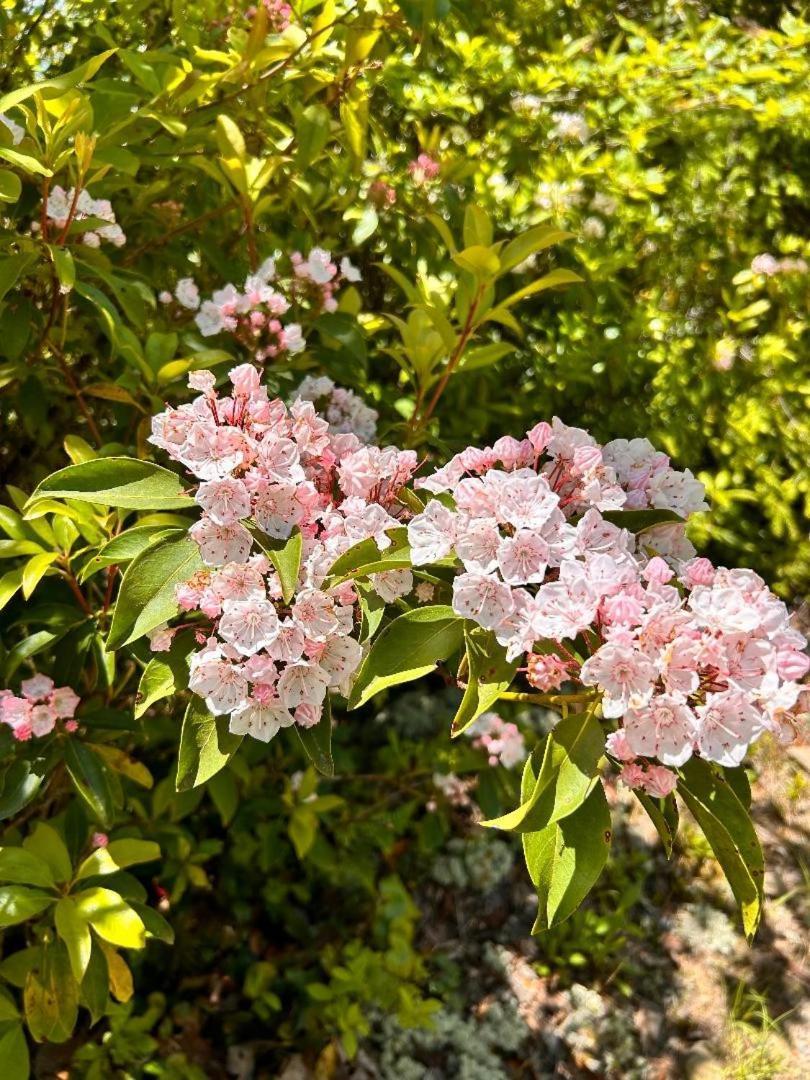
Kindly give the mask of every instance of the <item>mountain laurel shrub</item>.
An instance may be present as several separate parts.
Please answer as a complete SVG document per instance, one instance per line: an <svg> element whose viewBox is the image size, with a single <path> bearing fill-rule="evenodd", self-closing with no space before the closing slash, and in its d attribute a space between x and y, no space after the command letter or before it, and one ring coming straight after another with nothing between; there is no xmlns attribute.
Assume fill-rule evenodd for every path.
<svg viewBox="0 0 810 1080"><path fill-rule="evenodd" d="M748 128L780 121L798 100L807 29L795 19L750 39L721 20L689 25L657 48L644 27L616 18L614 46L537 43L537 67L514 66L509 27L529 15L517 2L486 36L451 6L328 1L285 5L122 5L46 15L18 28L35 46L13 53L0 103L0 409L7 502L1 506L0 817L7 825L0 853L0 1059L6 1076L28 1075L29 1041L62 1043L133 997L132 952L174 938L165 895L148 891L131 867L174 868L176 892L205 882L205 852L188 861L176 830L160 845L149 824L165 810L176 827L205 789L227 823L248 777L282 741L282 761L309 763L275 775L296 855L304 860L343 796L315 794L319 776L334 777L333 730L347 734L406 683L440 682L461 692L446 735L474 739L476 769L496 777L485 827L520 834L528 875L539 897L534 933L548 932L576 911L607 864L613 828L607 788L617 778L634 793L672 856L681 809L689 810L725 873L750 940L762 918L764 859L749 812L746 750L766 731L783 743L794 737L808 662L788 608L754 571L721 566L717 554L749 553L753 540L735 504L755 500L776 538L796 539L795 509L806 495L794 458L801 420L772 427L774 402L745 377L743 396L731 388L735 365L755 364L788 415L803 392L785 363L805 331L794 309L806 242L783 233L773 254L741 244L732 261L692 246L705 221L681 211L690 179L654 157L710 135L699 108L731 109L743 132L728 184L767 153ZM374 983L404 1024L429 1022L431 1008L414 989L422 975L410 962ZM379 902L408 913L385 923L391 950L409 955L414 911L392 875ZM314 985L350 1054L365 1030L332 983ZM748 484L747 425L756 410L775 459ZM555 723L529 746L511 717L514 703L547 709ZM343 958L361 1001L377 958L356 941ZM703 418L700 435L661 424L683 394ZM538 173L513 153L529 134L548 148ZM656 82L681 71L665 134ZM803 575L798 547L777 568L783 596ZM150 767L161 740L170 747L170 772L156 782ZM277 1000L256 972L253 993L269 1017ZM731 393L737 411L721 441L716 427ZM689 368L694 355L714 365L703 386ZM728 41L745 91L728 87ZM719 532L707 514L706 491L721 504ZM700 555L687 534L712 543L712 561ZM662 452L645 437L666 426ZM723 59L720 74L708 62L709 44Z"/></svg>

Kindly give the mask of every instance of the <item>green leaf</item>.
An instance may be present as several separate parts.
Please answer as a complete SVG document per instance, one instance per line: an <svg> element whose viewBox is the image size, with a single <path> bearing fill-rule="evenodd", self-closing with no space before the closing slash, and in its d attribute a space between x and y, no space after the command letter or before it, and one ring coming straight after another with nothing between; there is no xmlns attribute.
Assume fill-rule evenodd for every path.
<svg viewBox="0 0 810 1080"><path fill-rule="evenodd" d="M296 146L295 161L296 167L303 170L320 154L329 139L331 114L325 106L316 103L308 106L301 111L296 124Z"/></svg>
<svg viewBox="0 0 810 1080"><path fill-rule="evenodd" d="M600 876L608 859L611 837L611 819L602 783L597 783L586 799L573 814L538 831L523 834L524 855L529 873L538 893L538 913L531 934L547 930L564 921L577 909Z"/></svg>
<svg viewBox="0 0 810 1080"><path fill-rule="evenodd" d="M509 309L520 301L545 290L571 284L581 283L583 279L576 273L567 269L561 268L552 271L512 294L500 303L499 307Z"/></svg>
<svg viewBox="0 0 810 1080"><path fill-rule="evenodd" d="M73 256L67 248L52 245L48 245L59 284L65 293L69 292L74 287L76 279L76 271Z"/></svg>
<svg viewBox="0 0 810 1080"><path fill-rule="evenodd" d="M30 498L26 509L42 498L68 499L126 509L147 510L167 510L191 508L195 505L193 499L184 493L181 478L169 470L147 461L125 457L100 458L69 466L52 474L40 483Z"/></svg>
<svg viewBox="0 0 810 1080"><path fill-rule="evenodd" d="M510 270L517 266L532 255L561 242L572 238L575 234L547 225L539 225L529 230L508 243L501 253L501 268L502 272Z"/></svg>
<svg viewBox="0 0 810 1080"><path fill-rule="evenodd" d="M56 929L67 950L73 975L77 983L81 983L89 963L92 946L92 940L87 920L79 911L73 898L67 896L61 898L56 905L54 915Z"/></svg>
<svg viewBox="0 0 810 1080"><path fill-rule="evenodd" d="M41 890L16 884L0 887L0 927L6 927L23 922L39 914L56 900L54 896Z"/></svg>
<svg viewBox="0 0 810 1080"><path fill-rule="evenodd" d="M130 948L143 948L145 944L145 928L142 920L118 892L106 888L95 887L81 891L73 896L79 916L86 920L101 938L113 945Z"/></svg>
<svg viewBox="0 0 810 1080"><path fill-rule="evenodd" d="M72 874L72 865L68 850L62 838L55 828L44 822L38 822L31 833L22 843L25 850L45 862L49 868L54 881L62 883L69 880Z"/></svg>
<svg viewBox="0 0 810 1080"><path fill-rule="evenodd" d="M62 92L92 78L106 60L115 53L117 49L111 49L97 55L66 74L27 85L4 95L0 100L0 113L4 113L14 106L26 100L38 92L47 98L58 96Z"/></svg>
<svg viewBox="0 0 810 1080"><path fill-rule="evenodd" d="M109 974L106 958L99 941L95 940L92 944L89 962L81 986L81 1001L90 1011L91 1019L94 1024L104 1015L109 1001Z"/></svg>
<svg viewBox="0 0 810 1080"><path fill-rule="evenodd" d="M515 351L516 346L506 342L495 342L471 347L465 350L459 363L457 370L461 372L467 372L491 366L507 355Z"/></svg>
<svg viewBox="0 0 810 1080"><path fill-rule="evenodd" d="M11 170L0 168L0 203L14 203L18 201L22 193L22 183L19 176ZM2 150L0 150L0 156L2 156Z"/></svg>
<svg viewBox="0 0 810 1080"><path fill-rule="evenodd" d="M66 1041L72 1033L77 1019L78 1009L78 986L73 976L67 951L60 941L42 948L42 962L38 969L32 969L27 976L23 996L26 1019L31 1035L36 1041L58 1043Z"/></svg>
<svg viewBox="0 0 810 1080"><path fill-rule="evenodd" d="M721 866L740 909L745 933L749 943L753 940L761 917L764 898L764 857L750 815L729 782L708 763L697 758L693 758L681 768L678 792L703 832Z"/></svg>
<svg viewBox="0 0 810 1080"><path fill-rule="evenodd" d="M465 632L468 681L463 698L452 723L451 734L454 738L461 734L483 713L488 710L509 687L519 666L519 658L508 662L505 657L505 650L498 644L493 632L476 627Z"/></svg>
<svg viewBox="0 0 810 1080"><path fill-rule="evenodd" d="M334 775L334 764L331 751L332 720L330 699L326 697L322 714L318 724L311 728L303 728L299 725L294 725L294 729L310 761L317 770L324 775L330 777Z"/></svg>
<svg viewBox="0 0 810 1080"><path fill-rule="evenodd" d="M22 585L23 575L23 568L19 567L10 571L0 577L0 611L7 604L20 589Z"/></svg>
<svg viewBox="0 0 810 1080"><path fill-rule="evenodd" d="M145 667L138 688L135 701L134 714L136 720L144 715L153 704L187 688L189 676L188 656L196 647L193 634L184 632L175 636L171 646L167 652L153 657Z"/></svg>
<svg viewBox="0 0 810 1080"><path fill-rule="evenodd" d="M15 1080L27 1080L30 1075L30 1060L27 1042L21 1024L15 1024L0 1036L0 1075Z"/></svg>
<svg viewBox="0 0 810 1080"><path fill-rule="evenodd" d="M252 522L247 526L258 544L273 564L278 574L282 590L282 598L285 604L289 604L297 589L302 553L302 534L296 526L287 540L271 538Z"/></svg>
<svg viewBox="0 0 810 1080"><path fill-rule="evenodd" d="M349 701L349 709L356 709L385 688L414 680L433 671L440 660L446 659L458 649L463 641L464 623L449 606L438 605L419 608L401 615L390 623L375 640L356 677Z"/></svg>
<svg viewBox="0 0 810 1080"><path fill-rule="evenodd" d="M128 563L159 540L176 534L180 531L175 527L152 526L136 526L121 533L102 546L96 555L85 564L80 575L80 581L84 581L98 571L108 566Z"/></svg>
<svg viewBox="0 0 810 1080"><path fill-rule="evenodd" d="M500 261L496 253L487 246L477 244L465 248L452 256L453 260L459 267L472 273L482 280L493 278L500 271Z"/></svg>
<svg viewBox="0 0 810 1080"><path fill-rule="evenodd" d="M22 253L8 256L0 261L0 300L2 300L17 281L36 260L36 256L31 253Z"/></svg>
<svg viewBox="0 0 810 1080"><path fill-rule="evenodd" d="M203 567L198 545L186 534L164 539L149 547L131 562L122 579L107 641L107 649L112 650L136 640L175 616L178 610L175 594L175 585L185 581Z"/></svg>
<svg viewBox="0 0 810 1080"><path fill-rule="evenodd" d="M683 523L684 519L672 511L663 509L651 509L647 510L619 511L606 511L603 516L608 521L635 534L660 524L675 522Z"/></svg>
<svg viewBox="0 0 810 1080"><path fill-rule="evenodd" d="M580 807L598 782L598 766L604 751L604 735L600 723L591 712L572 715L558 722L548 737L536 782L529 794L514 811L481 823L486 827L512 831L526 832L537 831L570 815Z"/></svg>
<svg viewBox="0 0 810 1080"><path fill-rule="evenodd" d="M676 802L672 794L664 799L654 799L639 789L632 789L634 794L650 818L663 843L667 858L671 858L679 822L679 816Z"/></svg>
<svg viewBox="0 0 810 1080"><path fill-rule="evenodd" d="M147 937L156 939L170 945L174 943L175 936L171 925L157 911L141 903L131 902L131 906L144 923Z"/></svg>
<svg viewBox="0 0 810 1080"><path fill-rule="evenodd" d="M34 770L32 763L24 759L19 759L12 762L4 773L0 782L0 822L15 815L34 798L42 783L42 776Z"/></svg>
<svg viewBox="0 0 810 1080"><path fill-rule="evenodd" d="M176 791L185 791L200 786L222 769L241 743L242 737L228 732L228 716L212 716L198 697L194 696L189 704L184 717L181 731L176 781Z"/></svg>
<svg viewBox="0 0 810 1080"><path fill-rule="evenodd" d="M76 875L76 881L99 875L107 875L130 866L159 859L161 853L160 846L153 841L137 839L123 839L110 842L107 846L96 849L81 864Z"/></svg>
<svg viewBox="0 0 810 1080"><path fill-rule="evenodd" d="M465 210L463 226L463 240L466 247L478 246L489 247L493 241L493 227L491 219L484 209L475 203L469 203Z"/></svg>
<svg viewBox="0 0 810 1080"><path fill-rule="evenodd" d="M2 847L0 851L0 881L4 882L40 886L44 888L52 888L55 884L53 875L47 863L37 855L20 847Z"/></svg>
<svg viewBox="0 0 810 1080"><path fill-rule="evenodd" d="M105 827L109 827L112 823L115 811L115 792L108 769L102 759L92 750L76 738L65 742L65 765L76 789L100 823Z"/></svg>
<svg viewBox="0 0 810 1080"><path fill-rule="evenodd" d="M330 584L337 584L346 580L366 577L370 574L395 569L406 569L411 567L411 558L406 527L398 527L388 530L387 534L392 541L389 547L381 550L372 538L361 541L350 548L335 560L329 571Z"/></svg>
<svg viewBox="0 0 810 1080"><path fill-rule="evenodd" d="M23 568L22 581L22 589L24 598L29 599L39 582L59 556L58 552L44 552L29 559Z"/></svg>

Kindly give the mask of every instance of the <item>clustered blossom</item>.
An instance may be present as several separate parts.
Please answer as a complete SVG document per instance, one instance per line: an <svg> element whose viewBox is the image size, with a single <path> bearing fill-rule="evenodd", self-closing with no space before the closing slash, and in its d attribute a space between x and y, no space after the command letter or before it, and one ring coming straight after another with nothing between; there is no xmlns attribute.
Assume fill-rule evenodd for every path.
<svg viewBox="0 0 810 1080"><path fill-rule="evenodd" d="M293 399L297 398L313 402L318 413L326 418L329 424L330 432L334 434L354 433L362 443L369 443L375 438L378 413L367 405L354 391L337 386L328 376L306 376L293 394Z"/></svg>
<svg viewBox="0 0 810 1080"><path fill-rule="evenodd" d="M555 126L550 132L550 137L563 141L586 143L590 137L590 130L584 116L580 113L562 111L554 113L552 118L555 122Z"/></svg>
<svg viewBox="0 0 810 1080"><path fill-rule="evenodd" d="M267 15L270 31L281 34L290 25L293 13L292 7L283 0L262 0L262 5ZM250 7L247 12L248 18L253 19L257 11L256 7Z"/></svg>
<svg viewBox="0 0 810 1080"><path fill-rule="evenodd" d="M92 198L86 189L82 189L76 194L75 187L66 191L57 184L50 193L46 205L46 216L58 229L64 229L68 222L79 222L92 218L101 219L109 224L96 225L82 233L82 242L87 246L98 248L103 240L121 248L126 242L126 236L116 221L115 213L109 200Z"/></svg>
<svg viewBox="0 0 810 1080"><path fill-rule="evenodd" d="M187 467L199 481L195 497L204 513L190 529L206 568L176 588L177 601L184 612L197 612L192 621L202 647L190 660L190 687L215 715L230 714L230 731L268 741L282 727L316 725L329 690L345 693L363 655L357 636L356 592L350 582L331 586L326 579L335 558L362 540L373 538L382 551L392 543L387 531L398 524L398 493L417 465L415 452L364 445L354 433L333 433L310 401L298 399L288 408L281 400L270 400L255 368L247 363L230 371L231 396L217 396L211 372L192 372L189 385L202 393L190 403L154 417L151 441ZM286 540L297 527L302 537L302 556L296 590L289 602L284 602L280 578L264 553L254 550L254 536L245 522L274 540ZM412 589L411 571L390 571L373 577L372 585L389 599ZM155 646L166 648L166 630L159 629Z"/></svg>
<svg viewBox="0 0 810 1080"><path fill-rule="evenodd" d="M763 253L754 257L749 268L752 273L768 277L788 273L807 273L809 264L803 258L783 257L778 259L769 253Z"/></svg>
<svg viewBox="0 0 810 1080"><path fill-rule="evenodd" d="M58 720L63 721L64 730L68 732L75 731L78 725L73 718L80 699L70 687L56 687L52 679L42 674L37 674L21 682L21 696L16 696L9 690L0 690L0 722L8 724L16 741L27 741L33 736L41 737L52 732Z"/></svg>
<svg viewBox="0 0 810 1080"><path fill-rule="evenodd" d="M426 184L434 180L439 176L440 170L440 163L423 151L413 160L408 164L408 170L414 183L421 186Z"/></svg>
<svg viewBox="0 0 810 1080"><path fill-rule="evenodd" d="M509 769L523 761L525 754L524 737L515 723L505 721L495 712L485 712L468 728L466 734L472 738L475 746L486 751L490 765L494 766L499 764Z"/></svg>
<svg viewBox="0 0 810 1080"><path fill-rule="evenodd" d="M505 437L486 449L469 448L416 485L436 497L407 526L413 563L420 566L453 556L462 565L453 582L452 606L458 614L493 632L511 660L525 653L528 683L546 692L573 680L601 695L603 717L622 722L609 750L626 764L624 777L657 792L666 788L665 767L681 766L694 753L723 765L739 765L750 743L766 730L786 737L808 667L804 637L790 626L787 609L753 571L720 569L696 555L679 520L658 524L635 536L604 515L621 510L659 509L685 517L705 508L703 487L688 470L679 473L646 439L616 440L602 447L586 432L555 420L538 424L521 440ZM655 773L636 759L656 759Z"/></svg>
<svg viewBox="0 0 810 1080"><path fill-rule="evenodd" d="M187 277L178 280L173 294L167 290L162 291L158 297L160 302L167 305L175 301L182 307L188 310L197 311L201 304L199 289L193 278Z"/></svg>
<svg viewBox="0 0 810 1080"><path fill-rule="evenodd" d="M259 363L285 354L293 355L304 351L306 344L300 323L282 321L290 310L306 310L316 315L321 312L333 312L337 309L336 290L342 285L360 280L359 272L346 256L335 264L329 251L313 247L306 259L298 251L291 254L292 275L284 280L279 277L275 259L267 258L256 271L248 276L241 291L229 283L200 304L195 321L202 335L206 337L225 332L232 334L242 345L249 349ZM178 295L179 302L191 307Z"/></svg>

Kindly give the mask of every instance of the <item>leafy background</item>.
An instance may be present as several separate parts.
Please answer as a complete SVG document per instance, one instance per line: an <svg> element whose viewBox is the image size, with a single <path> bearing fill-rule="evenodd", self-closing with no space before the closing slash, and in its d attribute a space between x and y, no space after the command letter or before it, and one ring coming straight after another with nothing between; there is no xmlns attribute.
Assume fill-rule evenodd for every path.
<svg viewBox="0 0 810 1080"><path fill-rule="evenodd" d="M94 196L109 198L128 238L125 248L52 253L31 233L47 179L0 134L4 170L22 181L0 213L0 466L4 481L27 493L71 452L143 452L149 414L184 397L188 367L228 364L234 347L201 339L190 322L160 308L155 295L190 273L206 293L247 273L250 256L320 245L351 256L364 275L336 315L307 328L311 348L294 366L267 372L282 394L311 366L358 390L381 411L383 435L403 436L418 388L407 377L432 326L415 322L416 341L404 341L384 312L405 316L409 301L452 308L458 274L438 219L458 238L469 201L488 211L500 238L549 224L573 235L497 286L499 299L555 268L575 271L582 283L526 297L514 324L488 324L479 338L495 349L449 383L440 408L416 440L422 451L439 456L556 414L605 438L644 434L707 482L713 510L692 534L720 563L753 565L798 609L808 585L807 268L810 255L807 124L810 28L788 3L381 2L293 4L302 33L258 54L243 7L218 3L89 3L3 5L1 93L73 71L107 50L117 49L89 78L57 86L40 112L35 159L67 186L79 165L72 137L78 129L98 134L88 179ZM171 772L179 717L163 706L131 730L152 787L124 775L120 821L160 843L165 860L135 879L175 928L175 947L153 942L133 960L136 992L98 1025L36 1052L38 1074L89 1076L341 1076L680 1075L712 1066L728 1076L793 1076L809 1039L800 942L809 886L799 850L808 830L807 756L761 760L755 792L776 862L768 889L782 900L755 952L744 953L696 833L682 832L679 860L669 865L629 810L608 877L573 920L530 944L531 899L509 842L475 828L475 805L488 816L514 803L517 780L503 770L481 773L481 753L446 739L454 704L437 687L428 697L392 692L383 712L367 709L337 727L335 781L317 780L291 743L245 749L208 788L175 796ZM1 610L5 649L28 614L19 594ZM421 150L441 162L439 179L419 186L407 168ZM470 781L454 802L437 791L432 775L451 771ZM800 267L769 275L751 271L754 258L767 253ZM46 576L42 604L64 602L64 581ZM75 806L55 804L56 823L70 836ZM224 140L220 114L237 125L245 146ZM375 203L375 180L396 190L393 206ZM581 116L583 137L564 134L565 113ZM530 739L542 733L544 716L521 718ZM20 943L6 930L4 957Z"/></svg>

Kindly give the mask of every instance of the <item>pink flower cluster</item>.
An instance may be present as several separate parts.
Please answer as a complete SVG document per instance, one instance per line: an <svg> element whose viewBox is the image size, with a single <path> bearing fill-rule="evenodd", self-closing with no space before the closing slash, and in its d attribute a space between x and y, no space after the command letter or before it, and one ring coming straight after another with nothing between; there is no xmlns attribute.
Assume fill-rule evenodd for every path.
<svg viewBox="0 0 810 1080"><path fill-rule="evenodd" d="M12 730L14 738L19 741L27 741L33 736L43 736L52 732L58 719L64 721L64 731L74 732L78 725L73 718L80 699L70 687L56 688L52 679L42 674L37 674L21 683L21 696L16 696L8 689L0 691L0 722L7 724Z"/></svg>
<svg viewBox="0 0 810 1080"><path fill-rule="evenodd" d="M293 13L292 7L283 0L262 0L262 5L266 11L270 30L275 33L282 33L290 24ZM255 17L256 7L251 7L247 13L249 18Z"/></svg>
<svg viewBox="0 0 810 1080"><path fill-rule="evenodd" d="M313 402L318 413L328 421L331 433L336 434L352 433L365 443L372 442L375 437L378 413L367 405L354 391L337 386L328 376L306 376L293 394L293 400L297 398Z"/></svg>
<svg viewBox="0 0 810 1080"><path fill-rule="evenodd" d="M328 690L345 692L363 654L356 635L356 595L351 583L328 587L325 582L335 558L357 543L372 537L382 550L391 545L387 531L398 524L398 493L418 464L414 452L365 445L352 433L334 434L310 401L296 400L289 408L280 400L270 400L255 368L246 364L231 370L232 395L218 397L210 372L193 373L189 385L202 392L193 402L154 417L151 441L187 467L200 482L194 495L204 513L190 530L207 568L176 589L180 608L201 613L193 622L203 648L192 657L190 686L215 714L230 714L230 731L266 740L293 723L308 727L318 722ZM263 552L254 552L254 537L245 522L275 540L286 540L297 527L301 532L303 550L296 592L288 604L283 600L280 578ZM374 586L390 595L412 587L410 571L375 575ZM164 633L158 635L158 648L167 645Z"/></svg>
<svg viewBox="0 0 810 1080"><path fill-rule="evenodd" d="M408 164L408 170L414 183L421 186L426 184L434 180L439 176L440 170L440 163L433 158L428 153L422 152L413 160Z"/></svg>
<svg viewBox="0 0 810 1080"><path fill-rule="evenodd" d="M655 508L685 516L705 508L702 485L687 471L679 472L645 440L617 440L602 447L586 432L555 420L536 425L522 441L506 437L484 450L469 448L416 485L436 496L407 526L413 564L422 566L453 555L462 566L453 583L453 608L458 614L493 632L512 660L527 652L527 680L541 691L557 689L568 679L599 692L605 719L621 719L630 757L655 759L666 767L682 765L694 753L724 765L739 765L750 743L765 730L786 733L808 666L803 636L790 627L787 609L752 571L715 569L706 559L697 559L680 521L664 522L635 535L603 516L609 512ZM533 652L538 641L546 643L542 655ZM666 783L656 772L653 787Z"/></svg>
<svg viewBox="0 0 810 1080"><path fill-rule="evenodd" d="M525 754L525 745L523 736L515 723L505 721L495 712L485 712L468 728L466 734L472 737L474 746L487 752L490 765L494 766L499 764L509 769L523 761Z"/></svg>
<svg viewBox="0 0 810 1080"><path fill-rule="evenodd" d="M57 184L50 193L46 205L46 217L59 229L64 229L69 220L79 222L91 218L101 219L109 224L94 226L82 234L82 242L87 246L98 248L103 240L117 247L122 247L126 242L126 236L117 222L111 203L105 199L93 199L85 188L80 190L77 195L73 187L67 191Z"/></svg>
<svg viewBox="0 0 810 1080"><path fill-rule="evenodd" d="M202 335L206 337L223 332L230 333L261 362L286 354L292 355L302 352L306 346L300 323L281 321L291 308L312 313L332 312L337 309L336 291L343 283L360 281L360 274L345 256L339 265L332 261L330 253L320 248L313 248L306 259L298 252L291 254L292 276L286 279L279 278L275 259L268 257L253 274L248 276L241 291L229 282L200 305L195 321Z"/></svg>

